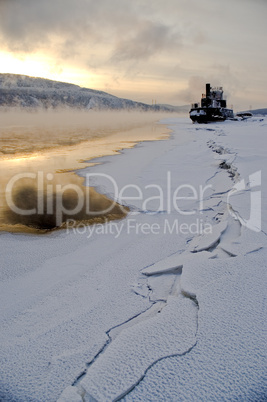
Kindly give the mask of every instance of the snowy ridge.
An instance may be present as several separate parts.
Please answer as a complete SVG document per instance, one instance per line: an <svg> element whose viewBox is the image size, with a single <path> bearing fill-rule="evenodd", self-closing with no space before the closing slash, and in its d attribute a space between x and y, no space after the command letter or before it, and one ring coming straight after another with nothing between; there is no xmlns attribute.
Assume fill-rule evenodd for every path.
<svg viewBox="0 0 267 402"><path fill-rule="evenodd" d="M39 78L35 78L23 75L7 74L0 74L0 107L46 108L47 109L62 108L95 109L99 110L114 109L119 109L151 111L177 111L176 107L165 105L159 105L151 106L144 103L134 101L127 99L119 98L105 92L80 87L76 85Z"/></svg>

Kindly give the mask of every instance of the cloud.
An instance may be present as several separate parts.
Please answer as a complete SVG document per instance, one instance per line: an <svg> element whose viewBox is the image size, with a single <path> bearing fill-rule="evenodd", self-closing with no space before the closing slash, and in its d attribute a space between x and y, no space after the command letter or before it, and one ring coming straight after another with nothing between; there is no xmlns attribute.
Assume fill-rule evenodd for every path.
<svg viewBox="0 0 267 402"><path fill-rule="evenodd" d="M26 51L30 52L48 45L52 43L55 36L61 36L63 41L68 41L75 38L80 39L82 33L86 34L90 34L90 16L91 0L80 0L78 3L70 0L48 0L44 1L32 0L2 0L0 3L0 31L4 42L9 49L16 51Z"/></svg>
<svg viewBox="0 0 267 402"><path fill-rule="evenodd" d="M206 89L206 83L210 83L214 87L218 87L222 86L224 89L224 96L231 99L233 95L239 91L244 91L245 89L237 75L233 72L229 65L217 64L209 66L209 73L206 77L197 75L189 77L187 88L181 91L177 94L177 98L183 101L188 103L195 102L199 102L201 98L202 93L205 93Z"/></svg>
<svg viewBox="0 0 267 402"><path fill-rule="evenodd" d="M157 91L176 93L176 99L185 102L198 100L206 82L216 85L222 85L230 90L232 95L242 90L241 83L252 92L258 91L261 97L266 88L266 54L263 50L266 33L266 0L225 0L229 7L222 7L220 2L212 0L131 0L0 0L0 51L14 53L16 57L30 59L32 53L36 53L46 69L48 65L54 65L59 69L75 71L76 76L93 77L100 81L112 83L113 77L118 77L121 85L132 86L132 83L142 82L143 88L158 84ZM179 84L177 88L185 87L188 80L188 87L179 93L175 86L175 81Z"/></svg>
<svg viewBox="0 0 267 402"><path fill-rule="evenodd" d="M142 9L143 1L127 2L123 0L100 0L96 1L90 0L80 0L76 2L72 0L0 0L0 38L2 45L11 51L16 52L29 53L41 50L54 55L58 59L65 60L75 57L77 63L87 64L91 54L95 54L93 65L122 61L144 60L158 53L169 50L181 45L181 36L178 32L176 27L170 24L158 22L153 13L153 7L150 8L150 15L148 15L148 8Z"/></svg>
<svg viewBox="0 0 267 402"><path fill-rule="evenodd" d="M190 103L194 101L199 101L201 97L201 94L205 92L205 86L206 82L209 82L204 77L200 76L193 76L189 78L188 83L188 87L184 90L180 91L178 94L178 98L182 100L184 102Z"/></svg>
<svg viewBox="0 0 267 402"><path fill-rule="evenodd" d="M181 46L181 36L173 26L169 26L159 22L149 21L141 21L129 35L120 39L117 43L112 58L113 61L135 60L147 59L158 53L170 50Z"/></svg>

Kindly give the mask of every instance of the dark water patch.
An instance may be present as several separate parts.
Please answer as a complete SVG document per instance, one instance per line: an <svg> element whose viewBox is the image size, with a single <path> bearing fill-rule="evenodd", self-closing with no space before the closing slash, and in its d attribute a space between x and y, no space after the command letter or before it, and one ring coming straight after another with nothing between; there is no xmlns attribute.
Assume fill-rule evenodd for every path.
<svg viewBox="0 0 267 402"><path fill-rule="evenodd" d="M72 227L81 223L86 224L104 223L109 220L120 219L124 218L130 209L117 203L104 195L98 193L92 188L81 185L78 177L76 182L72 182L63 185L57 184L47 184L41 188L32 184L29 179L24 179L22 183L12 188L12 192L7 198L4 208L2 209L1 224L0 230L16 232L37 232L44 233L53 230L67 227L70 220Z"/></svg>

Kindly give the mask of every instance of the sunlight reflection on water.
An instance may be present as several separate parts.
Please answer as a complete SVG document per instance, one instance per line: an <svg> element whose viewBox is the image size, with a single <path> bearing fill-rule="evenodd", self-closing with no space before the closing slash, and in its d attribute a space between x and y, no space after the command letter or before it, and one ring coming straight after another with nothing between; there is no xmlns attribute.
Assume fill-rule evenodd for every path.
<svg viewBox="0 0 267 402"><path fill-rule="evenodd" d="M94 165L92 159L101 156L116 154L120 149L133 147L137 142L163 139L168 137L170 131L164 126L156 122L160 116L151 114L137 113L131 114L113 113L99 114L95 113L93 123L86 130L85 121L81 121L79 113L71 116L74 118L70 122L70 116L65 113L56 116L60 121L55 122L55 116L53 112L49 124L49 114L45 115L48 120L46 124L41 118L37 125L38 116L34 115L35 121L31 124L23 121L25 112L22 116L22 122L17 126L8 124L2 120L0 127L1 131L0 144L0 183L1 187L0 198L1 202L0 217L0 231L31 232L53 229L57 226L54 219L47 215L38 216L34 214L27 219L21 218L18 214L10 213L10 209L6 204L6 186L15 175L41 172L45 177L49 174L53 174L53 182L49 184L56 188L57 183L63 185L69 183L79 186L84 193L83 180L72 171ZM23 181L17 181L18 186L14 189L14 199L20 191L20 201L23 197L31 200L28 209L34 208L33 201L37 202L36 193L36 181L28 179L27 186L28 190L23 192ZM97 216L80 215L75 218L80 221L86 220L89 224L109 219L116 219L124 217L128 211L118 209L118 205L114 205L114 209L110 213ZM101 199L106 206L107 198L91 190L89 195L101 205ZM66 120L61 125L62 119L67 116ZM110 122L109 128L107 118ZM53 197L56 197L55 191Z"/></svg>

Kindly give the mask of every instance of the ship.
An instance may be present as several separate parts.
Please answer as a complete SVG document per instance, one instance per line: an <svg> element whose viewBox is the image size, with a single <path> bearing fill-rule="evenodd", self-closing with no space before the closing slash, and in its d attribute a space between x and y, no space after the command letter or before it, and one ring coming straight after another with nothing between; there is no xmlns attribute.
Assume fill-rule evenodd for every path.
<svg viewBox="0 0 267 402"><path fill-rule="evenodd" d="M226 101L223 97L223 87L211 87L210 83L206 83L206 94L202 94L201 104L197 103L192 104L189 114L190 117L193 122L204 123L219 121L223 121L227 119L231 119L235 117L232 109L227 109Z"/></svg>

